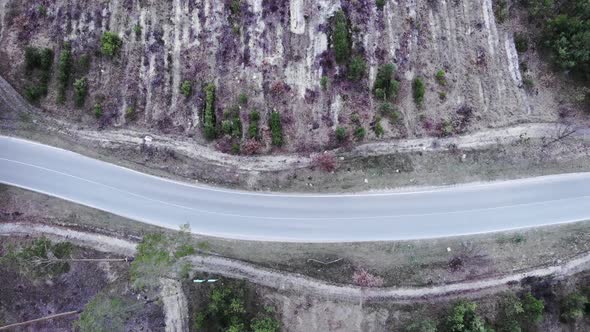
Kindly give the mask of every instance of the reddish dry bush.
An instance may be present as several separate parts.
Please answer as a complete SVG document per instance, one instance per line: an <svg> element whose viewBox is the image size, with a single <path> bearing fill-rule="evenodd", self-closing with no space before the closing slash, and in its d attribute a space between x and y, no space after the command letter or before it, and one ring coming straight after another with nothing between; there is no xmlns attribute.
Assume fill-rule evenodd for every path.
<svg viewBox="0 0 590 332"><path fill-rule="evenodd" d="M365 287L379 287L383 286L384 282L383 278L378 276L373 275L366 270L362 268L355 271L353 275L353 283L358 286Z"/></svg>
<svg viewBox="0 0 590 332"><path fill-rule="evenodd" d="M286 84L281 81L276 81L271 87L271 93L277 96L282 94L287 91L287 87Z"/></svg>
<svg viewBox="0 0 590 332"><path fill-rule="evenodd" d="M223 153L230 153L232 150L232 142L231 137L227 136L225 136L220 139L219 140L216 145L217 150L221 151Z"/></svg>
<svg viewBox="0 0 590 332"><path fill-rule="evenodd" d="M323 171L327 172L331 172L335 170L337 163L336 157L333 153L329 152L323 152L325 153L314 154L312 157L312 164L313 166L318 168Z"/></svg>
<svg viewBox="0 0 590 332"><path fill-rule="evenodd" d="M249 139L243 143L241 150L242 153L246 155L253 155L257 153L258 153L262 146L260 142L254 139Z"/></svg>

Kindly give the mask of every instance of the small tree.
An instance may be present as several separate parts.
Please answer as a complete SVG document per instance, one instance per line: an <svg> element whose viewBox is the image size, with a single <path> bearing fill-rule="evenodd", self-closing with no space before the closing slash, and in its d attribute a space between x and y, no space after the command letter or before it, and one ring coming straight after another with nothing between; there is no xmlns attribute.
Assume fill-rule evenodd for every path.
<svg viewBox="0 0 590 332"><path fill-rule="evenodd" d="M101 117L102 117L103 112L102 107L102 105L97 103L94 107L94 114L97 119Z"/></svg>
<svg viewBox="0 0 590 332"><path fill-rule="evenodd" d="M470 302L460 301L453 308L446 320L446 326L448 331L457 332L486 332L483 319L476 313L477 304Z"/></svg>
<svg viewBox="0 0 590 332"><path fill-rule="evenodd" d="M205 86L205 98L204 121L204 133L206 138L210 139L214 139L216 136L216 128L215 105L215 85L211 83Z"/></svg>
<svg viewBox="0 0 590 332"><path fill-rule="evenodd" d="M186 80L184 81L183 81L180 87L181 92L184 96L188 98L191 95L192 91L192 85L190 81Z"/></svg>
<svg viewBox="0 0 590 332"><path fill-rule="evenodd" d="M569 323L573 323L583 317L584 313L585 307L589 302L587 297L579 293L575 292L568 295L562 300L560 308L561 312L560 318L565 322Z"/></svg>
<svg viewBox="0 0 590 332"><path fill-rule="evenodd" d="M346 63L349 59L351 50L351 41L350 36L348 19L345 14L342 10L336 12L333 18L333 22L332 41L334 49L335 58L337 63L342 64Z"/></svg>
<svg viewBox="0 0 590 332"><path fill-rule="evenodd" d="M122 41L119 36L115 33L108 31L103 33L101 40L101 50L103 54L112 57L116 55L119 51L122 45Z"/></svg>
<svg viewBox="0 0 590 332"><path fill-rule="evenodd" d="M528 325L536 324L540 323L543 319L544 304L543 300L537 299L529 292L524 295L522 299L523 313L523 318L524 322Z"/></svg>
<svg viewBox="0 0 590 332"><path fill-rule="evenodd" d="M341 127L337 127L339 128L336 128L335 133L336 140L340 143L344 142L346 139L346 132L345 128Z"/></svg>
<svg viewBox="0 0 590 332"><path fill-rule="evenodd" d="M273 145L278 147L282 146L283 142L282 124L281 123L280 114L277 112L273 112L271 113L270 122L270 126L272 139L272 143Z"/></svg>
<svg viewBox="0 0 590 332"><path fill-rule="evenodd" d="M75 100L76 106L81 107L84 105L87 92L88 89L87 82L86 78L81 78L76 80L75 80L74 84Z"/></svg>
<svg viewBox="0 0 590 332"><path fill-rule="evenodd" d="M82 332L96 332L119 331L124 331L126 321L129 317L129 307L124 300L118 297L108 297L105 295L98 295L91 300L85 307L79 319L75 324L80 330Z"/></svg>
<svg viewBox="0 0 590 332"><path fill-rule="evenodd" d="M446 85L446 75L445 71L441 69L442 70L437 71L436 75L435 76L437 82L441 85Z"/></svg>
<svg viewBox="0 0 590 332"><path fill-rule="evenodd" d="M414 80L413 85L413 94L416 104L421 107L424 100L425 91L425 87L424 83L421 78L420 79L419 77Z"/></svg>
<svg viewBox="0 0 590 332"><path fill-rule="evenodd" d="M397 96L398 91L399 87L399 82L394 79L395 66L392 64L386 64L379 67L378 70L373 89L374 95L378 98L384 100L394 100Z"/></svg>
<svg viewBox="0 0 590 332"><path fill-rule="evenodd" d="M363 57L359 55L357 55L352 58L348 67L348 79L352 81L358 81L362 79L365 74L366 68L366 63Z"/></svg>

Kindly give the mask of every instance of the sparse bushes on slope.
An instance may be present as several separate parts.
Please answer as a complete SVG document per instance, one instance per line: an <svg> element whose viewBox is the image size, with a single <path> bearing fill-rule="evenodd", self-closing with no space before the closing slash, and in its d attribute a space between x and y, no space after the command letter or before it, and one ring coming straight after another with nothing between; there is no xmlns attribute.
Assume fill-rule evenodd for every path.
<svg viewBox="0 0 590 332"><path fill-rule="evenodd" d="M214 139L216 136L216 128L215 105L215 85L211 83L205 86L205 98L204 121L203 120L204 128L204 134L206 138L210 139Z"/></svg>
<svg viewBox="0 0 590 332"><path fill-rule="evenodd" d="M270 116L270 125L272 140L271 140L273 145L279 147L283 145L283 139L282 126L280 116L281 115L277 112L272 112Z"/></svg>

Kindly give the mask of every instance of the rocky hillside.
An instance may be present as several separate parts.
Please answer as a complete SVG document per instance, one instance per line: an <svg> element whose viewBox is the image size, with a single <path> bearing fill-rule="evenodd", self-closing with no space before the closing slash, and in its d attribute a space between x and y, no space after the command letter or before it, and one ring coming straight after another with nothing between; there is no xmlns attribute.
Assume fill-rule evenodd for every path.
<svg viewBox="0 0 590 332"><path fill-rule="evenodd" d="M550 79L541 74L532 50L519 54L515 48L514 31L519 30L518 17L512 17L500 24L495 19L498 11L492 0L185 0L64 1L0 0L0 73L23 93L54 115L89 127L126 126L142 131L192 136L201 144L213 144L225 152L244 153L268 152L275 146L287 151L307 151L333 147L350 141L429 136L444 136L517 123L557 120L559 102ZM530 59L524 85L521 61ZM43 54L52 60L44 67ZM48 89L36 89L45 82Z"/></svg>

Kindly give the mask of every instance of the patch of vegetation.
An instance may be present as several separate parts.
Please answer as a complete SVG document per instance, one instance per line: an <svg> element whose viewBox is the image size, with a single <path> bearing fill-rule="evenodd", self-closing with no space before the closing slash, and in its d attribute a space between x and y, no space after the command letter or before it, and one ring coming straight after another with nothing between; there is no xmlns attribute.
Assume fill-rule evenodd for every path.
<svg viewBox="0 0 590 332"><path fill-rule="evenodd" d="M561 320L567 323L574 323L583 317L585 312L585 309L589 302L588 298L584 295L577 292L573 292L564 297L560 305L560 316Z"/></svg>
<svg viewBox="0 0 590 332"><path fill-rule="evenodd" d="M190 229L188 225L182 225L180 233L172 237L159 233L145 235L137 247L137 252L134 260L131 264L130 274L130 278L133 288L145 290L152 290L157 288L159 284L159 279L171 272L174 264L180 258L193 254L197 251L192 245Z"/></svg>
<svg viewBox="0 0 590 332"><path fill-rule="evenodd" d="M130 313L128 304L121 298L117 297L109 297L105 295L98 295L91 300L85 307L79 318L74 325L82 332L97 332L120 331L124 331L126 322L129 317Z"/></svg>
<svg viewBox="0 0 590 332"><path fill-rule="evenodd" d="M476 313L477 304L465 301L461 301L456 304L447 317L445 322L445 326L448 331L459 332L485 332L487 331L484 324L484 320Z"/></svg>
<svg viewBox="0 0 590 332"><path fill-rule="evenodd" d="M394 100L397 96L398 91L399 87L399 82L394 78L395 70L395 66L392 64L386 64L379 67L376 77L373 89L374 94L376 97L385 101L388 100Z"/></svg>
<svg viewBox="0 0 590 332"><path fill-rule="evenodd" d="M133 26L133 32L134 32L137 39L139 39L141 36L142 30L142 26L138 23Z"/></svg>
<svg viewBox="0 0 590 332"><path fill-rule="evenodd" d="M495 17L498 23L500 23L500 24L505 22L509 15L509 9L508 4L506 0L496 0L493 4L493 8Z"/></svg>
<svg viewBox="0 0 590 332"><path fill-rule="evenodd" d="M382 10L385 5L387 0L376 0L375 3L377 8Z"/></svg>
<svg viewBox="0 0 590 332"><path fill-rule="evenodd" d="M181 92L184 96L188 98L192 93L192 85L190 81L186 80L184 80L181 85L180 88Z"/></svg>
<svg viewBox="0 0 590 332"><path fill-rule="evenodd" d="M65 101L66 91L70 81L72 63L71 54L71 46L67 41L63 46L60 55L58 67L58 93L57 102L62 103Z"/></svg>
<svg viewBox="0 0 590 332"><path fill-rule="evenodd" d="M424 100L425 90L425 86L423 80L419 77L413 81L413 95L415 103L419 106L422 106Z"/></svg>
<svg viewBox="0 0 590 332"><path fill-rule="evenodd" d="M271 112L270 118L271 140L272 144L275 146L279 147L283 145L283 138L282 125L280 117L280 114L277 112Z"/></svg>
<svg viewBox="0 0 590 332"><path fill-rule="evenodd" d="M205 86L205 97L204 120L204 134L207 139L214 139L216 136L216 128L215 105L215 85L211 83Z"/></svg>
<svg viewBox="0 0 590 332"><path fill-rule="evenodd" d="M321 80L320 81L320 85L323 90L327 90L329 87L329 78L326 76L322 76Z"/></svg>
<svg viewBox="0 0 590 332"><path fill-rule="evenodd" d="M72 253L73 247L70 242L63 242L53 243L44 236L35 240L29 245L23 247L18 250L14 248L8 248L6 254L0 258L0 263L7 264L24 275L43 276L55 276L66 273L70 270L69 262L59 261L59 259L67 259Z"/></svg>
<svg viewBox="0 0 590 332"><path fill-rule="evenodd" d="M101 52L105 55L111 57L115 56L119 51L122 45L122 41L119 36L115 32L107 31L102 34L101 40Z"/></svg>
<svg viewBox="0 0 590 332"><path fill-rule="evenodd" d="M437 71L437 72L435 75L436 80L438 83L439 84L443 86L446 85L446 75L445 71L441 69L442 70Z"/></svg>
<svg viewBox="0 0 590 332"><path fill-rule="evenodd" d="M526 52L528 49L528 40L527 36L523 33L515 33L514 37L515 47L517 51L517 52L522 53Z"/></svg>
<svg viewBox="0 0 590 332"><path fill-rule="evenodd" d="M257 313L253 319L253 315L246 310L247 305L246 302L247 296L245 288L242 284L236 285L226 285L218 283L211 291L209 297L207 306L196 314L193 319L193 328L197 330L239 332L243 331L264 332L276 332L280 331L280 323L269 315L273 310Z"/></svg>
<svg viewBox="0 0 590 332"><path fill-rule="evenodd" d="M98 103L94 105L94 114L97 119L102 117L103 113L102 105Z"/></svg>
<svg viewBox="0 0 590 332"><path fill-rule="evenodd" d="M426 319L411 324L406 327L405 331L408 332L437 332L436 324L435 322L431 320Z"/></svg>
<svg viewBox="0 0 590 332"><path fill-rule="evenodd" d="M249 120L248 137L251 139L259 139L259 129L260 114L256 111L252 111L249 116Z"/></svg>
<svg viewBox="0 0 590 332"><path fill-rule="evenodd" d="M342 143L346 140L347 136L345 128L341 127L337 127L335 130L335 136L338 143Z"/></svg>
<svg viewBox="0 0 590 332"><path fill-rule="evenodd" d="M126 120L130 121L134 121L137 117L136 109L133 107L128 107L125 112L125 116Z"/></svg>
<svg viewBox="0 0 590 332"><path fill-rule="evenodd" d="M366 71L366 63L363 57L359 55L355 55L351 60L348 66L348 79L352 81L357 81L361 80L364 76Z"/></svg>
<svg viewBox="0 0 590 332"><path fill-rule="evenodd" d="M42 97L46 96L48 92L48 85L51 78L51 70L53 63L54 54L52 49L48 48L37 48L29 46L25 50L25 69L27 76L31 76L32 73L36 71L39 73L39 80L36 82L32 79L27 85L24 92L26 98L32 102L36 102Z"/></svg>
<svg viewBox="0 0 590 332"><path fill-rule="evenodd" d="M379 118L377 118L373 129L375 134L378 138L382 137L384 134L384 129L381 124L381 119Z"/></svg>
<svg viewBox="0 0 590 332"><path fill-rule="evenodd" d="M559 1L537 0L529 0L522 3L528 10L533 22L542 27L542 46L546 47L550 52L553 63L561 69L570 71L576 75L584 79L590 78L590 42L587 41L590 34L590 8L586 0Z"/></svg>
<svg viewBox="0 0 590 332"><path fill-rule="evenodd" d="M361 141L364 139L366 132L365 128L364 128L360 126L356 128L354 132L354 137L355 135L356 140Z"/></svg>
<svg viewBox="0 0 590 332"><path fill-rule="evenodd" d="M243 106L247 105L248 101L248 95L244 93L240 93L238 97L238 103Z"/></svg>
<svg viewBox="0 0 590 332"><path fill-rule="evenodd" d="M230 12L231 14L229 20L232 26L232 29L235 34L239 34L241 28L239 22L242 15L241 0L231 0L230 7Z"/></svg>
<svg viewBox="0 0 590 332"><path fill-rule="evenodd" d="M499 331L519 331L522 329L531 328L543 319L544 302L537 299L529 293L525 294L522 299L511 293L507 293L499 303L499 311L496 323Z"/></svg>
<svg viewBox="0 0 590 332"><path fill-rule="evenodd" d="M75 103L77 107L81 107L84 106L85 101L88 91L88 86L87 81L85 77L75 80L73 85L74 87L75 99Z"/></svg>
<svg viewBox="0 0 590 332"><path fill-rule="evenodd" d="M47 8L43 5L42 4L38 6L37 9L40 16L45 17L47 16Z"/></svg>
<svg viewBox="0 0 590 332"><path fill-rule="evenodd" d="M351 51L351 45L350 28L348 19L345 13L341 9L334 14L332 21L332 42L334 50L335 59L337 63L342 64L347 63L350 57Z"/></svg>

